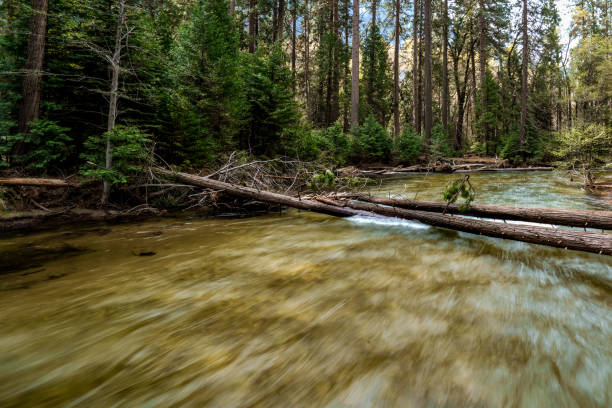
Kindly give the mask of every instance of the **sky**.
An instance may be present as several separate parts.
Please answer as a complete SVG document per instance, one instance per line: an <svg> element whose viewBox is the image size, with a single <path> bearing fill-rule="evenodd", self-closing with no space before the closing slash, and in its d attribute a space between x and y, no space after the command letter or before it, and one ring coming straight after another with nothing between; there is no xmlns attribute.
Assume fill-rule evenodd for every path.
<svg viewBox="0 0 612 408"><path fill-rule="evenodd" d="M570 0L556 0L556 4L561 18L560 37L562 43L565 44L567 43L569 35L569 31L571 20L571 7Z"/></svg>

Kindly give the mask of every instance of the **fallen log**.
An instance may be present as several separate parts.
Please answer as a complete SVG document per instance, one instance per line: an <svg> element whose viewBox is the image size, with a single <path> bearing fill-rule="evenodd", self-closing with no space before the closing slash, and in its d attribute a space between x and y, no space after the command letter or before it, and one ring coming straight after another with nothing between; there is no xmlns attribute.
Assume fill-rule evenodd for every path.
<svg viewBox="0 0 612 408"><path fill-rule="evenodd" d="M431 225L475 234L539 244L602 254L612 255L612 235L608 234L546 228L506 224L498 222L483 221L466 218L420 211L402 209L386 206L349 202L342 206L328 199L324 202L302 199L265 191L259 191L252 188L230 184L204 177L170 171L165 169L158 168L153 171L165 176L173 177L183 183L208 188L223 190L232 195L274 203L326 214L344 217L355 215L362 215L371 216L376 214L393 217L415 220Z"/></svg>
<svg viewBox="0 0 612 408"><path fill-rule="evenodd" d="M406 209L442 213L456 214L487 218L522 221L578 227L612 230L612 211L578 210L547 208L502 206L471 204L468 210L460 212L458 204L450 204L435 202L393 199L362 195L355 198L361 201Z"/></svg>
<svg viewBox="0 0 612 408"><path fill-rule="evenodd" d="M0 185L28 186L51 187L61 187L63 188L71 186L63 180L55 179L31 178L0 178Z"/></svg>
<svg viewBox="0 0 612 408"><path fill-rule="evenodd" d="M536 167L514 168L502 168L484 167L482 168L466 170L457 170L454 172L459 173L484 172L510 172L531 171L552 171L555 169L552 167Z"/></svg>
<svg viewBox="0 0 612 408"><path fill-rule="evenodd" d="M555 247L608 255L612 255L612 234L579 231L566 229L555 229L543 227L529 226L477 220L468 218L421 211L403 209L382 205L360 203L352 201L345 205L354 209L374 212L380 215L418 221L430 225L474 234L544 245Z"/></svg>
<svg viewBox="0 0 612 408"><path fill-rule="evenodd" d="M165 169L157 168L153 170L159 174L172 177L185 184L189 184L200 187L226 191L226 192L235 196L288 206L300 209L331 215L345 217L357 215L372 215L352 209L330 205L316 201L306 199L302 199L280 194L237 185L223 182L209 178L191 175L186 173L174 172Z"/></svg>

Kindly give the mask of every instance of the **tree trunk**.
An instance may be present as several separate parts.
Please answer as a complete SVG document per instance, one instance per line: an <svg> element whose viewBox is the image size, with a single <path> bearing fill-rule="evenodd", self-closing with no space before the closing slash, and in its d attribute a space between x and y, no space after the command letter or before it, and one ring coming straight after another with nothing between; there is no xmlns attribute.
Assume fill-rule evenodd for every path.
<svg viewBox="0 0 612 408"><path fill-rule="evenodd" d="M348 57L350 48L349 44L350 26L349 1L345 0L344 3L344 17L345 19L344 24L345 36L344 45L345 49L344 60L343 90L344 94L343 105L343 132L346 133L350 132L349 107L347 98L350 93L350 87L348 79L350 70L349 65L349 57Z"/></svg>
<svg viewBox="0 0 612 408"><path fill-rule="evenodd" d="M474 234L544 245L555 247L608 255L612 255L612 235L604 233L586 232L571 230L532 226L516 225L499 222L484 221L461 217L414 210L401 209L393 207L350 202L346 205L351 208L364 211L371 211L377 214L392 217L414 220L430 225Z"/></svg>
<svg viewBox="0 0 612 408"><path fill-rule="evenodd" d="M28 186L54 187L63 187L61 188L69 187L69 184L63 180L57 179L50 179L28 178L0 178L0 185Z"/></svg>
<svg viewBox="0 0 612 408"><path fill-rule="evenodd" d="M235 14L235 7L236 3L235 0L231 0L229 10L229 15L232 16Z"/></svg>
<svg viewBox="0 0 612 408"><path fill-rule="evenodd" d="M255 53L256 47L256 24L257 17L256 12L257 4L257 0L249 0L249 15L248 19L249 31L249 53Z"/></svg>
<svg viewBox="0 0 612 408"><path fill-rule="evenodd" d="M284 29L285 13L286 5L285 0L279 0L278 7L277 31L275 41L282 41L284 36Z"/></svg>
<svg viewBox="0 0 612 408"><path fill-rule="evenodd" d="M21 108L20 106L18 129L20 133L27 133L29 130L29 123L39 118L40 95L41 91L40 86L41 81L46 37L46 32L48 5L48 0L32 0L32 13L30 21L30 34L28 40L27 53L25 65L25 75L23 80ZM18 155L22 151L16 151Z"/></svg>
<svg viewBox="0 0 612 408"><path fill-rule="evenodd" d="M431 0L424 0L425 7L424 11L425 15L425 25L424 29L425 33L425 72L424 93L425 105L424 128L425 134L424 139L426 148L429 148L431 141L432 119L432 69L431 46Z"/></svg>
<svg viewBox="0 0 612 408"><path fill-rule="evenodd" d="M523 152L526 134L527 101L528 63L529 49L528 40L527 0L523 0L522 22L523 30L523 39L522 62L521 96L521 107L520 130L520 144L521 154L525 154Z"/></svg>
<svg viewBox="0 0 612 408"><path fill-rule="evenodd" d="M297 14L298 0L293 0L293 6L291 11L292 19L292 27L291 50L291 67L292 73L293 91L295 95L296 89L296 55L297 23Z"/></svg>
<svg viewBox="0 0 612 408"><path fill-rule="evenodd" d="M110 68L112 73L109 97L109 106L107 124L106 151L105 154L105 168L108 172L112 167L112 148L111 133L115 126L117 114L118 94L119 77L121 69L120 62L121 58L123 29L126 21L125 6L125 0L119 0L118 4L119 8L117 16L117 22L114 49L110 65ZM105 178L103 188L103 192L101 201L103 205L107 204L110 192L111 185Z"/></svg>
<svg viewBox="0 0 612 408"><path fill-rule="evenodd" d="M376 26L377 24L377 4L378 0L371 0L371 5L372 3L371 10L371 15L372 19L371 22L373 26Z"/></svg>
<svg viewBox="0 0 612 408"><path fill-rule="evenodd" d="M419 40L418 36L419 30L419 9L418 5L419 0L414 0L413 31L413 61L412 65L413 85L413 123L416 133L420 135L421 128L420 119L420 114L419 71L420 64L419 63Z"/></svg>
<svg viewBox="0 0 612 408"><path fill-rule="evenodd" d="M371 196L357 196L357 200L406 209L442 213L455 214L485 218L501 219L557 225L612 230L612 211L576 210L570 210L550 208L522 207L471 204L467 211L459 211L459 205L436 202L390 199Z"/></svg>
<svg viewBox="0 0 612 408"><path fill-rule="evenodd" d="M400 132L399 103L399 59L400 37L400 0L395 0L395 30L394 59L394 97L393 104L394 126L394 142L396 142Z"/></svg>
<svg viewBox="0 0 612 408"><path fill-rule="evenodd" d="M442 125L445 131L448 132L449 104L449 95L448 72L448 0L444 0L443 21L443 30L442 65Z"/></svg>
<svg viewBox="0 0 612 408"><path fill-rule="evenodd" d="M359 21L359 0L353 0L352 32L352 56L351 79L351 131L356 132L359 124L359 50L360 44Z"/></svg>
<svg viewBox="0 0 612 408"><path fill-rule="evenodd" d="M305 41L304 76L305 82L306 100L306 115L308 120L310 118L311 106L310 83L310 15L309 0L305 0L305 13L304 17L305 31Z"/></svg>
<svg viewBox="0 0 612 408"><path fill-rule="evenodd" d="M486 65L487 61L486 40L486 32L487 30L485 12L486 12L484 0L479 0L479 59L480 81L480 118L475 118L481 120L481 140L485 147L485 153L487 150L487 141L488 141L486 117L487 108L486 103Z"/></svg>

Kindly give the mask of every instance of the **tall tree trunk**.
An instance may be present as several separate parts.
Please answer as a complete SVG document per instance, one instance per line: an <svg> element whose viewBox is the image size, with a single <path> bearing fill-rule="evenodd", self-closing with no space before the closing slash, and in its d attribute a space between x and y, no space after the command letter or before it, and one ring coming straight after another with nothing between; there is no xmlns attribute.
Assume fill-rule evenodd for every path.
<svg viewBox="0 0 612 408"><path fill-rule="evenodd" d="M486 63L487 59L486 48L486 35L487 25L486 27L485 5L484 0L479 0L479 60L480 82L480 118L475 119L480 119L481 127L481 140L485 147L485 153L487 150L487 140L488 142L487 131L486 114L487 110L486 101Z"/></svg>
<svg viewBox="0 0 612 408"><path fill-rule="evenodd" d="M424 0L425 25L424 29L425 33L425 64L424 99L425 107L424 105L425 114L424 118L425 144L428 149L431 142L432 118L432 69L431 46L431 0Z"/></svg>
<svg viewBox="0 0 612 408"><path fill-rule="evenodd" d="M396 142L400 132L399 103L399 59L400 37L400 0L395 0L395 33L394 56L394 99L393 104L394 126L394 142Z"/></svg>
<svg viewBox="0 0 612 408"><path fill-rule="evenodd" d="M232 16L235 14L235 7L236 3L235 0L231 0L229 10L229 15Z"/></svg>
<svg viewBox="0 0 612 408"><path fill-rule="evenodd" d="M340 41L339 6L339 0L332 0L332 31L334 42L332 49L331 70L331 101L329 123L332 124L339 118L339 101L340 79Z"/></svg>
<svg viewBox="0 0 612 408"><path fill-rule="evenodd" d="M372 20L372 22L371 20L373 26L377 25L377 6L378 0L371 0L372 4L371 8Z"/></svg>
<svg viewBox="0 0 612 408"><path fill-rule="evenodd" d="M351 123L352 131L356 131L359 124L359 50L360 44L359 21L359 0L353 0L352 32L352 56L351 79Z"/></svg>
<svg viewBox="0 0 612 408"><path fill-rule="evenodd" d="M120 62L121 58L123 30L126 21L125 4L126 0L119 0L118 4L119 8L117 16L117 22L115 40L115 44L110 64L110 68L112 73L109 97L109 106L107 124L107 133L105 159L105 168L108 172L112 167L112 150L111 131L114 129L117 115L118 93L119 77L121 69ZM102 204L107 204L110 192L110 184L106 179L103 185Z"/></svg>
<svg viewBox="0 0 612 408"><path fill-rule="evenodd" d="M305 13L304 17L305 33L305 44L304 51L305 49L304 62L304 79L305 83L306 103L306 114L307 118L311 118L310 112L312 111L311 106L310 83L310 13L309 0L305 0Z"/></svg>
<svg viewBox="0 0 612 408"><path fill-rule="evenodd" d="M292 19L292 27L291 50L291 67L292 73L293 91L295 95L296 89L296 50L297 28L297 14L298 0L293 0L293 6L291 11Z"/></svg>
<svg viewBox="0 0 612 408"><path fill-rule="evenodd" d="M257 17L256 12L257 4L257 0L249 0L249 15L248 19L249 31L249 53L254 53L256 49L256 31Z"/></svg>
<svg viewBox="0 0 612 408"><path fill-rule="evenodd" d="M277 27L276 25L277 31L275 40L279 40L282 41L284 36L284 29L285 13L286 5L285 0L279 0L278 7L278 12Z"/></svg>
<svg viewBox="0 0 612 408"><path fill-rule="evenodd" d="M413 123L416 133L420 135L421 130L420 117L420 95L419 88L420 84L419 73L420 66L419 59L419 51L420 47L419 42L419 0L414 0L413 30L413 61L412 65L413 85Z"/></svg>
<svg viewBox="0 0 612 408"><path fill-rule="evenodd" d="M523 11L522 15L523 37L522 64L521 93L521 108L520 131L520 147L522 153L524 145L526 134L527 103L528 61L529 51L528 38L527 0L523 0Z"/></svg>
<svg viewBox="0 0 612 408"><path fill-rule="evenodd" d="M32 0L32 13L30 21L30 33L28 41L27 53L25 65L25 75L23 80L22 93L22 100L19 115L19 120L18 127L20 133L27 133L29 129L29 122L39 119L40 93L40 85L41 81L46 37L46 32L48 5L48 0Z"/></svg>
<svg viewBox="0 0 612 408"><path fill-rule="evenodd" d="M471 102L469 106L470 114L468 114L468 128L472 135L476 134L476 128L475 130L476 120L477 91L478 85L476 79L476 68L475 51L475 47L473 43L470 49L471 61L472 59L471 71L471 85L472 83L471 92Z"/></svg>
<svg viewBox="0 0 612 408"><path fill-rule="evenodd" d="M349 75L349 51L350 47L349 45L350 25L349 0L344 0L344 30L345 38L344 42L345 52L343 57L344 61L343 90L344 94L343 109L343 132L347 134L350 130L349 109L347 98L350 92L350 87L348 79Z"/></svg>
<svg viewBox="0 0 612 408"><path fill-rule="evenodd" d="M457 151L461 148L463 141L463 126L465 111L467 87L469 81L470 63L470 54L468 54L464 75L464 79L462 87L459 82L459 55L454 57L454 71L455 85L457 92L457 120L455 130L455 147Z"/></svg>
<svg viewBox="0 0 612 408"><path fill-rule="evenodd" d="M448 132L449 104L449 95L448 72L448 27L449 23L448 20L448 0L444 0L443 21L443 28L442 69L442 125L445 131Z"/></svg>
<svg viewBox="0 0 612 408"><path fill-rule="evenodd" d="M273 42L276 42L278 33L278 0L273 0L273 6L272 13L273 11L272 20L272 38Z"/></svg>

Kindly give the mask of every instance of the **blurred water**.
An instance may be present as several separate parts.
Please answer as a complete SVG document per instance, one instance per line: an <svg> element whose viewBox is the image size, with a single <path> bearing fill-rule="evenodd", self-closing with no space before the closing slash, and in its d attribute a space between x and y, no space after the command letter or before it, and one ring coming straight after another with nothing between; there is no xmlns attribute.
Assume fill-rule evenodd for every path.
<svg viewBox="0 0 612 408"><path fill-rule="evenodd" d="M139 224L76 229L1 239L0 300L0 407L50 406L85 407L139 406L282 407L420 407L427 406L612 407L612 258L483 237L429 227L415 222L394 220L342 219L293 210L285 214L245 219L157 220ZM507 174L473 174L478 203L537 205L565 208L611 208L605 200L587 195L551 174ZM390 180L374 189L379 195L398 194L411 198L438 199L450 175L415 175Z"/></svg>

